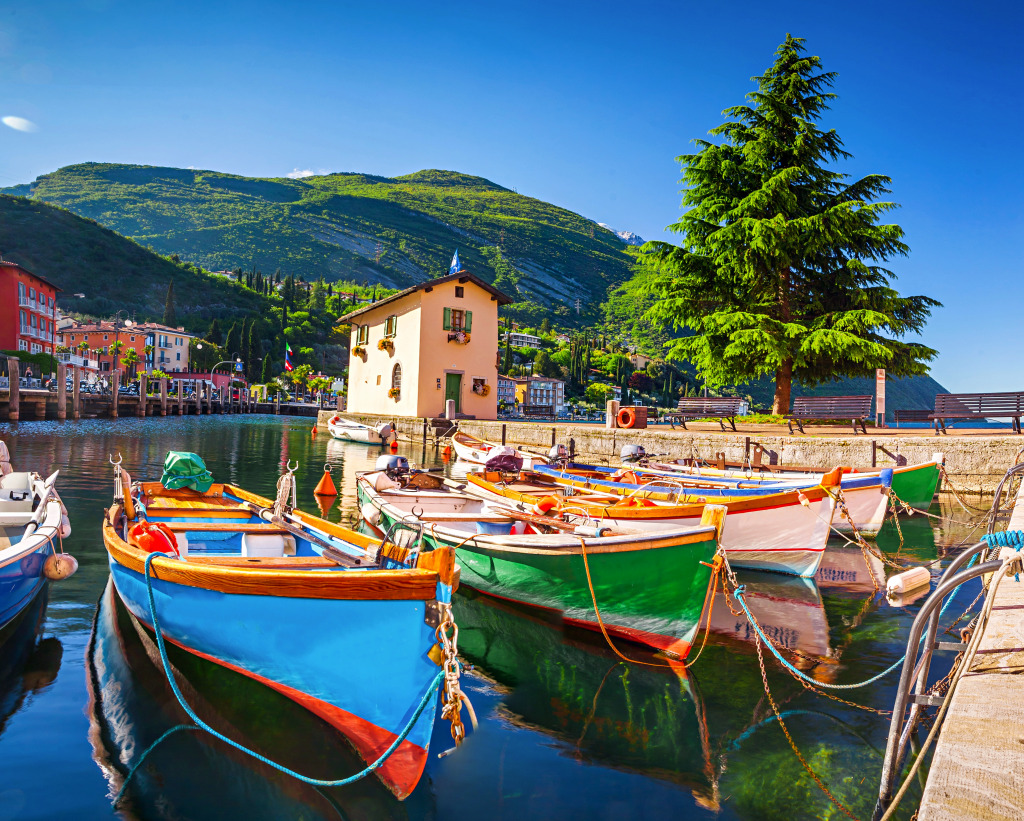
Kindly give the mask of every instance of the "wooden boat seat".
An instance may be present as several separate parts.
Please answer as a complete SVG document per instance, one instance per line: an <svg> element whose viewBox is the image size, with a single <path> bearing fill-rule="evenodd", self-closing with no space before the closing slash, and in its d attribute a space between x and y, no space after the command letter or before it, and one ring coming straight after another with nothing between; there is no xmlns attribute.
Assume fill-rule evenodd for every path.
<svg viewBox="0 0 1024 821"><path fill-rule="evenodd" d="M250 557L228 556L208 556L190 555L187 560L189 564L195 564L231 567L243 567L249 569L308 569L313 568L336 569L340 566L334 561L317 556L305 557Z"/></svg>
<svg viewBox="0 0 1024 821"><path fill-rule="evenodd" d="M225 523L197 522L193 523L183 522L168 522L167 527L173 532L226 532L272 534L284 534L290 532L286 529L270 523L253 523L249 522L239 523Z"/></svg>
<svg viewBox="0 0 1024 821"><path fill-rule="evenodd" d="M453 512L443 512L437 513L425 512L418 516L421 521L430 522L461 521L504 522L509 520L511 516L492 514L486 514L478 512L463 513Z"/></svg>

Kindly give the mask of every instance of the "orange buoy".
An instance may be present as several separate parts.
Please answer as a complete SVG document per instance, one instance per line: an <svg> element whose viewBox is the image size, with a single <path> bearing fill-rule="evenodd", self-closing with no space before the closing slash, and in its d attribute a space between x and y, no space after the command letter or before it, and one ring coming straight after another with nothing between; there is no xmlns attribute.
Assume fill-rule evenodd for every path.
<svg viewBox="0 0 1024 821"><path fill-rule="evenodd" d="M552 512L559 512L561 509L561 502L554 496L548 495L543 497L537 502L536 509L541 514L546 515Z"/></svg>
<svg viewBox="0 0 1024 821"><path fill-rule="evenodd" d="M390 444L390 449L392 453L397 453L398 447L397 439L393 439Z"/></svg>
<svg viewBox="0 0 1024 821"><path fill-rule="evenodd" d="M443 450L443 456L450 457L452 452L452 448L450 444L446 444Z"/></svg>
<svg viewBox="0 0 1024 821"><path fill-rule="evenodd" d="M324 472L314 491L315 496L337 496L338 492L330 475L331 466L328 464L324 464Z"/></svg>
<svg viewBox="0 0 1024 821"><path fill-rule="evenodd" d="M78 562L73 556L63 553L57 553L49 556L46 560L43 567L43 573L47 579L57 581L66 579L75 573L78 568Z"/></svg>
<svg viewBox="0 0 1024 821"><path fill-rule="evenodd" d="M317 495L315 498L319 509L323 518L328 518L328 514L336 499L335 497L324 495Z"/></svg>
<svg viewBox="0 0 1024 821"><path fill-rule="evenodd" d="M316 438L317 434L317 428L315 425L311 430L311 436L312 438Z"/></svg>

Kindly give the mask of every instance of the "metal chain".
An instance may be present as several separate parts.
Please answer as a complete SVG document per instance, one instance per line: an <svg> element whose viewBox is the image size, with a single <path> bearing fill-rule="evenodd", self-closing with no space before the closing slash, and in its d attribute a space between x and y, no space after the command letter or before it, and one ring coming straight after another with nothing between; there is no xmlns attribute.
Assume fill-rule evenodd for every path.
<svg viewBox="0 0 1024 821"><path fill-rule="evenodd" d="M774 714L792 750L804 768L831 802L837 808L853 821L859 821L855 815L841 802L834 795L808 763L796 745L782 717L781 712L775 702L770 690L759 636L755 633L755 642L765 693Z"/></svg>
<svg viewBox="0 0 1024 821"><path fill-rule="evenodd" d="M456 746L461 744L465 736L465 730L461 717L461 708L464 701L468 702L460 687L460 668L457 656L458 627L453 620L451 604L438 602L442 618L435 631L436 638L442 650L444 677L441 717L451 723L451 734Z"/></svg>

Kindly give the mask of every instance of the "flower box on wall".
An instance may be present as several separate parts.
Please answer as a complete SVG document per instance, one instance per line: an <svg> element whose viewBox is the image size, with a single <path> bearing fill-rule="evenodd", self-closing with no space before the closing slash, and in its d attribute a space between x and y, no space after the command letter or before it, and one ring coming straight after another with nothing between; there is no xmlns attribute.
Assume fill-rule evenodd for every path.
<svg viewBox="0 0 1024 821"><path fill-rule="evenodd" d="M393 399L397 401L400 397L400 388L392 388L388 390L388 396Z"/></svg>
<svg viewBox="0 0 1024 821"><path fill-rule="evenodd" d="M458 344L465 344L470 342L470 333L463 331L456 331L448 334L448 342L455 342Z"/></svg>
<svg viewBox="0 0 1024 821"><path fill-rule="evenodd" d="M378 341L377 346L378 350L385 351L392 355L394 351L394 344L392 340L388 338L384 338Z"/></svg>
<svg viewBox="0 0 1024 821"><path fill-rule="evenodd" d="M366 349L362 346L355 346L352 350L353 355L360 357L366 357L367 353Z"/></svg>

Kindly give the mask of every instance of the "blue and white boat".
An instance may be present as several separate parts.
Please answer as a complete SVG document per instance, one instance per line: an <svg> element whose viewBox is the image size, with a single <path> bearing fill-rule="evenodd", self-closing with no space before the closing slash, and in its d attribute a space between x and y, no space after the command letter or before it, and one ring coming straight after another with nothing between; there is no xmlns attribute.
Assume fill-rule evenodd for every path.
<svg viewBox="0 0 1024 821"><path fill-rule="evenodd" d="M55 487L59 471L44 479L36 473L12 471L9 452L5 443L0 440L0 630L13 621L31 604L48 580L65 578L77 568L76 561L60 551L60 539L70 534L70 525Z"/></svg>

